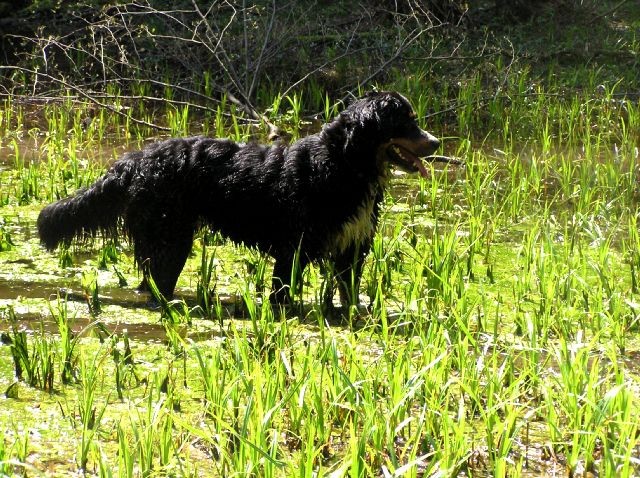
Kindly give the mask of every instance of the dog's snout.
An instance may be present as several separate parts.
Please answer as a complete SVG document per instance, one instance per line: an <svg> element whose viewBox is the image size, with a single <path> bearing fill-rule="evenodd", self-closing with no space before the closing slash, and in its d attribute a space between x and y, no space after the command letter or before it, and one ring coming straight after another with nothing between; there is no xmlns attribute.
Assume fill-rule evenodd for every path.
<svg viewBox="0 0 640 478"><path fill-rule="evenodd" d="M439 140L434 136L428 132L423 130L422 132L423 136L433 150L434 151L438 149L440 145L440 140Z"/></svg>

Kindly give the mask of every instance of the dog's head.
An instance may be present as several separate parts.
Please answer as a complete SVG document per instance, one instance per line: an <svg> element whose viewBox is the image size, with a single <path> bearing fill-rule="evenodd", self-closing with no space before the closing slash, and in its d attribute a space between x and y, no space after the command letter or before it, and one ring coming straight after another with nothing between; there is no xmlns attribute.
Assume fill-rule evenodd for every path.
<svg viewBox="0 0 640 478"><path fill-rule="evenodd" d="M432 135L419 127L415 113L411 105L405 97L395 92L376 92L367 95L351 104L342 114L344 119L348 119L351 127L351 140L362 145L365 141L370 146L375 146L375 155L377 160L393 165L406 172L420 172L424 177L428 174L421 158L431 155L438 149L440 142Z"/></svg>

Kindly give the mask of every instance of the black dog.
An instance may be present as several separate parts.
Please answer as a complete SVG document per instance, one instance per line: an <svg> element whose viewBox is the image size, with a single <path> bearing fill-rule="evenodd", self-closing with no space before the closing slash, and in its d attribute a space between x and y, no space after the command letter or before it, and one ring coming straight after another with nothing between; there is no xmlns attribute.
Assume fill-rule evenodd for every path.
<svg viewBox="0 0 640 478"><path fill-rule="evenodd" d="M384 190L390 177L390 164L408 172L427 173L419 158L433 154L440 144L436 138L419 128L411 104L397 92L371 93L354 102L321 130L290 145L239 144L226 139L195 137L164 140L128 154L113 164L106 174L92 185L42 209L37 222L42 243L49 251L77 237L97 234L116 235L122 227L133 243L135 259L139 266L145 264L162 294L171 298L179 275L191 250L194 234L203 224L232 240L259 249L275 258L271 302L288 302L294 256L297 250L300 270L311 261L326 260L332 263L342 301L353 299L348 292L358 288L364 260L373 240Z"/></svg>

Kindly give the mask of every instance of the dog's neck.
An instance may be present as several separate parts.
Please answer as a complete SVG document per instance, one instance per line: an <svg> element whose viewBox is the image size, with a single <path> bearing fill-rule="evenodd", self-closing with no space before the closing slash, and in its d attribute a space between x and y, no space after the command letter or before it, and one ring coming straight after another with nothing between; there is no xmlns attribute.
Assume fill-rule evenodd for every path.
<svg viewBox="0 0 640 478"><path fill-rule="evenodd" d="M366 126L357 123L341 115L323 127L319 135L329 150L332 158L341 158L344 165L349 165L359 180L376 183L383 179L385 184L380 185L384 187L389 174L387 166L379 160L378 150L381 140L378 133L366 131Z"/></svg>

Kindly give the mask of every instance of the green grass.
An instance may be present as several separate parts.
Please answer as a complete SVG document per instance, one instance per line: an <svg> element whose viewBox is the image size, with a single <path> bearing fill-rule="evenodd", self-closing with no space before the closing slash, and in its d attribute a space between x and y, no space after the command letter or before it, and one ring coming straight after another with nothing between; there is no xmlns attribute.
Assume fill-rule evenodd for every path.
<svg viewBox="0 0 640 478"><path fill-rule="evenodd" d="M432 169L430 179L399 177L386 200L381 226L366 264L361 293L370 310L353 311L343 325L327 322L322 314L322 283L318 266L303 272L302 307L285 319L264 300L270 268L269 259L210 235L200 235L178 285L188 301L159 301L163 312L139 309L131 289L138 279L127 244L89 244L63 251L65 269L57 265L58 258L39 249L33 227L39 207L95 180L110 160L154 133L119 116L92 111L89 127L78 125L89 109L68 101L47 108L35 124L28 124L25 107L6 101L0 113L0 139L6 166L0 170L0 294L15 282L25 291L0 300L0 328L7 333L0 351L0 389L10 391L0 411L0 473L36 476L80 471L103 477L174 476L516 476L591 472L599 476L639 476L640 370L636 364L640 348L638 153L640 109L637 101L615 97L617 84L601 85L597 72L585 77L594 87L567 93L552 79L539 84L526 68L508 77L502 95L484 98L482 90L487 78L474 72L458 90L431 97L428 76L417 74L387 86L407 92L428 129L445 136L444 149L465 159L466 168ZM163 117L172 134L192 134L204 129L242 141L254 136L256 127L224 101L207 119L189 108L169 107ZM304 92L266 98L269 118L297 135L306 110L335 115L335 105L323 93ZM69 288L87 302L28 292L43 285ZM460 102L452 124L445 114L426 118L432 112L450 109L452 100ZM161 341L144 338L158 327ZM141 115L148 114L140 105L126 105Z"/></svg>

